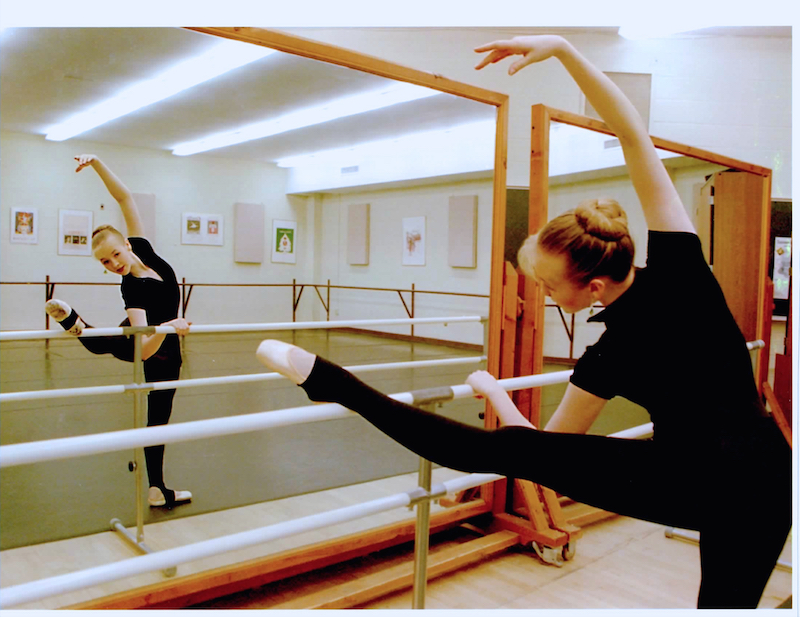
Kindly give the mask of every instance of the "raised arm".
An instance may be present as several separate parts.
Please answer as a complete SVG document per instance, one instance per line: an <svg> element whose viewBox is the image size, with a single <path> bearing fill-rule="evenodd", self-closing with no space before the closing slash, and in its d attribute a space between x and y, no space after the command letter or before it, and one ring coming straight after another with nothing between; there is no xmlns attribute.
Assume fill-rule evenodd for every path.
<svg viewBox="0 0 800 617"><path fill-rule="evenodd" d="M685 231L694 233L694 227L637 111L617 86L605 75L588 61L567 41L560 36L545 35L518 37L513 39L497 41L475 48L476 52L491 52L474 68L479 69L513 55L522 55L509 68L509 74L513 74L528 65L555 56L568 71L594 108L620 141L633 185L643 209L648 228L655 231Z"/></svg>
<svg viewBox="0 0 800 617"><path fill-rule="evenodd" d="M145 237L143 224L135 201L131 192L119 179L99 158L91 154L84 154L73 158L79 162L75 172L79 172L85 167L90 166L96 171L111 195L119 204L125 221L127 237Z"/></svg>

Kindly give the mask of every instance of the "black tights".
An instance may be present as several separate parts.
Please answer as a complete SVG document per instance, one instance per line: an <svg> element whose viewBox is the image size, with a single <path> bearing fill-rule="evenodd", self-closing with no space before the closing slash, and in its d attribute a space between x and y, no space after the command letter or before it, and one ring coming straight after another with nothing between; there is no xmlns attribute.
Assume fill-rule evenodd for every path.
<svg viewBox="0 0 800 617"><path fill-rule="evenodd" d="M609 438L601 436L552 433L521 427L507 427L491 430L477 428L398 402L370 387L342 368L317 356L313 371L302 386L312 401L336 402L358 413L383 432L417 454L440 465L465 472L495 473L538 483L576 500L612 512L662 524L699 531L702 578L698 600L699 608L755 608L785 542L791 523L791 450L769 417L758 430L739 437L727 437L711 444L688 441L677 446L650 441ZM762 519L755 518L755 507L771 507Z"/></svg>
<svg viewBox="0 0 800 617"><path fill-rule="evenodd" d="M79 338L80 343L93 354L110 354L119 359L128 362L133 362L134 350L134 338L129 336L120 335L118 336ZM143 362L146 382L170 381L179 379L182 360L178 349L177 353L162 354L161 350ZM150 391L147 397L147 426L167 425L171 415L175 389ZM150 485L160 488L170 502L173 496L172 491L165 487L163 475L164 445L157 445L144 448L146 466ZM70 315L59 323L67 330L72 327L78 317L77 313L73 310ZM176 347L165 340L161 349ZM124 327L131 325L129 319L125 319L119 326ZM84 322L87 329L93 327Z"/></svg>

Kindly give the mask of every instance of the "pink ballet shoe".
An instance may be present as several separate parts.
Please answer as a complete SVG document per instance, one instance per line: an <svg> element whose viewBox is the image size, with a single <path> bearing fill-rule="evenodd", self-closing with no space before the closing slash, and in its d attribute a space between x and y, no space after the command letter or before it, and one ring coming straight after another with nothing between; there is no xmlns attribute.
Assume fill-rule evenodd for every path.
<svg viewBox="0 0 800 617"><path fill-rule="evenodd" d="M166 494L158 487L153 486L149 488L148 497L148 502L151 507L157 507L166 506L170 508L174 506L189 502L192 498L191 492L187 491L173 491L166 488Z"/></svg>
<svg viewBox="0 0 800 617"><path fill-rule="evenodd" d="M262 364L286 377L298 385L302 384L307 379L313 365L313 355L298 347L281 341L268 339L261 342L257 351L257 357ZM299 368L292 362L291 353L293 350L309 356L311 360L308 369ZM301 356L302 360L306 359Z"/></svg>
<svg viewBox="0 0 800 617"><path fill-rule="evenodd" d="M80 335L83 331L85 324L77 314L66 302L56 299L51 299L45 304L45 309L49 316L59 322L66 331L71 334L76 336Z"/></svg>

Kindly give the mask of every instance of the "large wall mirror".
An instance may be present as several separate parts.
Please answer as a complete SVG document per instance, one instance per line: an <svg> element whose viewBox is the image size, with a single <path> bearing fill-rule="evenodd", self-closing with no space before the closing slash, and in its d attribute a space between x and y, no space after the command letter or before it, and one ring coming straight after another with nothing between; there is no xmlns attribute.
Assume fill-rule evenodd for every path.
<svg viewBox="0 0 800 617"><path fill-rule="evenodd" d="M14 28L2 31L0 145L2 330L43 330L45 279L56 285L56 296L78 306L88 324L115 326L124 316L118 277L108 273L89 255L59 253L60 211L89 212L91 225L124 224L115 204L91 169L75 174L74 155L95 153L141 198L146 227L158 252L194 287L186 318L198 324L405 318L410 296L371 288L415 288L415 317L496 314L499 261L492 258L492 244L505 222L506 95L274 31L244 28ZM381 435L358 437L373 431L356 418L345 420L340 446L375 458L375 464L324 466L325 450L334 442L329 429L305 425L291 430L310 446L308 465L298 460L286 434L245 435L203 442L204 457L192 457L192 445L176 444L168 449L171 469L185 467L216 489L216 506L233 507L298 493L279 470L290 458L304 493L417 470L418 459ZM24 513L37 509L35 492L24 490L44 477L54 486L72 487L75 478L106 470L99 482L125 482L129 452L3 470L3 498L18 503L16 523L4 507L3 548L54 540L52 527L27 525ZM73 413L66 402L54 401L46 408L4 407L3 444L51 438L52 418ZM130 400L87 400L81 409L86 433L130 428ZM191 409L185 420L300 405L301 400L251 398L247 406L194 405L191 391L176 398L176 414ZM109 517L131 512L132 495L121 491L111 510L87 518L79 504L52 515L68 522L72 535L106 531ZM200 83L105 121L98 105L117 95L125 105L151 94L128 89L152 79L167 87L191 84ZM416 326L414 335L466 344L479 357L485 340L482 324ZM57 380L65 375L14 361L10 351L3 368L3 381L27 379L23 390L70 386ZM214 461L227 460L232 450L240 460L270 471L271 497L229 480L230 469ZM108 365L86 375L79 385L122 383L130 379L129 368L110 358ZM194 359L186 355L184 378L259 371L258 365L230 366L221 350L214 369L186 374ZM404 262L405 225L421 221L426 252ZM274 258L271 245L276 222L293 230L291 259ZM34 215L35 240L12 242L16 211ZM332 290L330 298L307 289L293 315L293 282L357 288ZM200 218L202 242L186 242L187 222ZM80 113L88 124L72 135L61 123ZM459 231L466 254L451 255L453 230ZM469 418L478 425L483 403L473 399ZM222 242L213 242L210 224L216 215ZM385 333L407 335L409 326L384 328ZM494 345L500 329L492 325L488 344ZM251 129L254 138L233 144ZM12 420L24 412L25 424Z"/></svg>

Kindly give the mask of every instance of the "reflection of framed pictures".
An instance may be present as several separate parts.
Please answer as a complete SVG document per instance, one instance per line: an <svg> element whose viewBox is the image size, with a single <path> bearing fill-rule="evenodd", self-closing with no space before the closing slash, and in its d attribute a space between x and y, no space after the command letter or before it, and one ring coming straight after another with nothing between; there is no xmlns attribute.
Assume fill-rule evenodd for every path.
<svg viewBox="0 0 800 617"><path fill-rule="evenodd" d="M34 244L38 244L38 209L34 208L12 208L11 211L10 241L13 243Z"/></svg>
<svg viewBox="0 0 800 617"><path fill-rule="evenodd" d="M784 300L788 300L789 296L789 292L791 261L791 237L775 237L773 277L774 289L773 295L774 299Z"/></svg>
<svg viewBox="0 0 800 617"><path fill-rule="evenodd" d="M208 245L223 246L223 219L222 215L212 214L183 213L182 228L182 236L181 240L182 244Z"/></svg>
<svg viewBox="0 0 800 617"><path fill-rule="evenodd" d="M296 221L279 220L273 218L272 235L272 257L271 261L277 263L296 263L297 245L297 225Z"/></svg>
<svg viewBox="0 0 800 617"><path fill-rule="evenodd" d="M63 255L72 255L91 256L91 238L93 223L93 213L89 211L67 210L59 210L59 237L58 254Z"/></svg>
<svg viewBox="0 0 800 617"><path fill-rule="evenodd" d="M402 265L425 265L425 217L411 217L409 218L403 218L403 248Z"/></svg>

